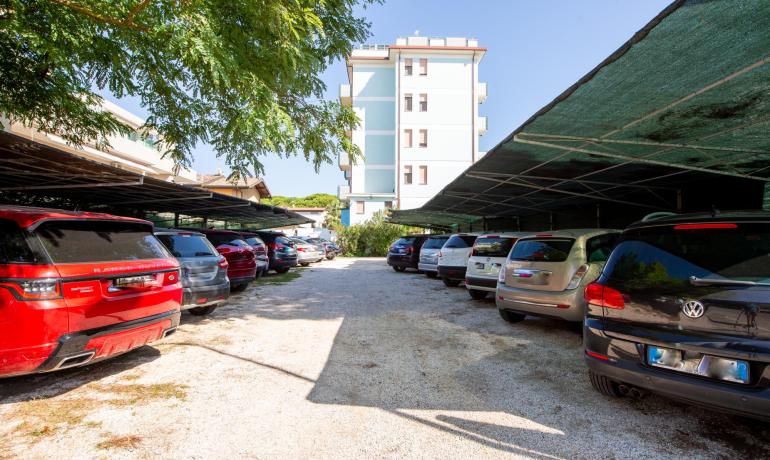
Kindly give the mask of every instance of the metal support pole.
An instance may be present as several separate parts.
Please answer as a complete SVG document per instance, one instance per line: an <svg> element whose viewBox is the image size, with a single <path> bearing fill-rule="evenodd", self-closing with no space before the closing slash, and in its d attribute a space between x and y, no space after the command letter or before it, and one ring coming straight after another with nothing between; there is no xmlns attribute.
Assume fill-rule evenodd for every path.
<svg viewBox="0 0 770 460"><path fill-rule="evenodd" d="M600 205L598 202L596 205L596 222L597 228L602 228L601 221L601 210Z"/></svg>
<svg viewBox="0 0 770 460"><path fill-rule="evenodd" d="M554 230L554 215L551 211L551 213L549 213L549 230Z"/></svg>
<svg viewBox="0 0 770 460"><path fill-rule="evenodd" d="M677 193L677 212L681 213L683 208L682 194L682 190L678 188Z"/></svg>
<svg viewBox="0 0 770 460"><path fill-rule="evenodd" d="M177 212L178 213L174 213L174 226L175 228L179 227L179 213Z"/></svg>

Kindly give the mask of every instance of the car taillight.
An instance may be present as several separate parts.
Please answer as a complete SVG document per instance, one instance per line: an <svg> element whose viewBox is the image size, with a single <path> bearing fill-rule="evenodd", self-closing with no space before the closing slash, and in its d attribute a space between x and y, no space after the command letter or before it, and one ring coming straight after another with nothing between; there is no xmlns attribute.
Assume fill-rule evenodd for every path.
<svg viewBox="0 0 770 460"><path fill-rule="evenodd" d="M407 246L406 252L407 254L411 254L414 253L414 247L410 246L408 248Z"/></svg>
<svg viewBox="0 0 770 460"><path fill-rule="evenodd" d="M172 271L162 274L163 277L162 282L163 287L164 286L171 285L175 284L179 282L180 276L179 271Z"/></svg>
<svg viewBox="0 0 770 460"><path fill-rule="evenodd" d="M720 229L736 229L737 225L733 223L702 223L698 224L679 224L674 226L675 231L692 230Z"/></svg>
<svg viewBox="0 0 770 460"><path fill-rule="evenodd" d="M302 247L296 247L297 251L301 252L305 252L306 250L306 248Z"/></svg>
<svg viewBox="0 0 770 460"><path fill-rule="evenodd" d="M477 256L477 252L475 246L472 250L470 255L473 257L473 256Z"/></svg>
<svg viewBox="0 0 770 460"><path fill-rule="evenodd" d="M567 289L576 289L580 284L580 283L587 272L589 267L588 265L584 264L579 267L568 284Z"/></svg>
<svg viewBox="0 0 770 460"><path fill-rule="evenodd" d="M229 266L229 264L225 258L223 257L218 261L218 265L221 269L225 269L226 270Z"/></svg>
<svg viewBox="0 0 770 460"><path fill-rule="evenodd" d="M625 303L622 293L616 290L598 283L591 283L586 288L584 294L585 299L588 304L600 307L615 309L624 309Z"/></svg>
<svg viewBox="0 0 770 460"><path fill-rule="evenodd" d="M49 300L61 298L61 284L59 279L38 279L34 280L9 281L8 286L16 293L18 297L24 300Z"/></svg>
<svg viewBox="0 0 770 460"><path fill-rule="evenodd" d="M498 276L498 281L499 283L503 283L505 282L506 270L506 264L502 264Z"/></svg>

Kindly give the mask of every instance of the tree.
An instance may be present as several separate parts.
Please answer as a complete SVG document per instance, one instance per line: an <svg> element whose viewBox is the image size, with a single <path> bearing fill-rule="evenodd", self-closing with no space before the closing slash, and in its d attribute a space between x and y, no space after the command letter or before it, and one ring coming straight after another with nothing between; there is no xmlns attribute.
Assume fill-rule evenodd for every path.
<svg viewBox="0 0 770 460"><path fill-rule="evenodd" d="M370 4L371 0L1 0L0 13L0 112L14 121L37 125L40 129L58 134L76 146L92 139L103 147L109 134L128 133L130 129L108 113L98 110L99 97L94 91L107 89L118 97L137 96L150 113L145 126L164 137L163 151L180 166L191 166L191 149L199 142L208 142L232 169L234 178L263 172L259 157L273 152L279 156L302 155L317 168L342 152L354 160L360 153L344 134L359 123L351 109L321 98L326 87L318 76L332 63L348 56L352 43L367 39L369 25L351 12L356 3Z"/></svg>
<svg viewBox="0 0 770 460"><path fill-rule="evenodd" d="M334 195L322 193L317 193L302 197L297 197L275 196L271 198L262 199L261 203L275 206L286 207L326 207L330 204L339 201L337 197Z"/></svg>

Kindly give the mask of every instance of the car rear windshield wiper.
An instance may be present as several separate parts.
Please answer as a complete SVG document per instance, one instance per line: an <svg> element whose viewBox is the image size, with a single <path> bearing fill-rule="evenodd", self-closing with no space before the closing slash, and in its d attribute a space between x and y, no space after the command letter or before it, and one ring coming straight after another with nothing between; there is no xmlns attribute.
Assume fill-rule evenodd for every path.
<svg viewBox="0 0 770 460"><path fill-rule="evenodd" d="M691 284L697 286L721 285L730 286L770 286L770 283L749 281L735 280L725 278L715 279L708 279L691 276L689 279Z"/></svg>

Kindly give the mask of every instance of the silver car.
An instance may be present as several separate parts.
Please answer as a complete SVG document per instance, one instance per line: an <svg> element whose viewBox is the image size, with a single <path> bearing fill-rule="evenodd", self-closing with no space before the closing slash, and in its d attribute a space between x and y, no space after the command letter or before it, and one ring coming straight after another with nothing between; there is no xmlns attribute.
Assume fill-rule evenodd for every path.
<svg viewBox="0 0 770 460"><path fill-rule="evenodd" d="M156 228L154 234L179 261L181 268L181 280L183 288L182 310L188 309L192 315L205 315L211 313L220 304L228 299L230 292L230 282L227 275L228 265L225 259L202 233L186 230L164 229Z"/></svg>
<svg viewBox="0 0 770 460"><path fill-rule="evenodd" d="M322 260L326 257L325 249L298 238L289 238L297 252L298 259L297 263L300 265L305 267L312 263L318 262Z"/></svg>
<svg viewBox="0 0 770 460"><path fill-rule="evenodd" d="M437 277L438 258L438 254L443 246L449 238L450 235L435 235L428 238L422 246L420 251L420 255L418 265L418 270L424 273L429 277L433 278Z"/></svg>
<svg viewBox="0 0 770 460"><path fill-rule="evenodd" d="M496 292L496 304L503 319L509 322L522 321L526 315L553 317L569 321L582 321L585 309L583 294L585 286L598 278L610 253L620 234L619 230L596 229L581 229L577 230L563 230L532 235L517 240L499 274Z"/></svg>

